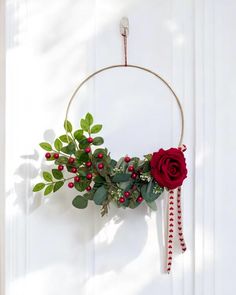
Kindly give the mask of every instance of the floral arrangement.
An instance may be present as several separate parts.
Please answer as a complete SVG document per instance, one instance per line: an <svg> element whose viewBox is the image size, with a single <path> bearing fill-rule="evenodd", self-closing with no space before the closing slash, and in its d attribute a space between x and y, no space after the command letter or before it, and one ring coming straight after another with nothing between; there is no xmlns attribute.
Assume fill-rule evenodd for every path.
<svg viewBox="0 0 236 295"><path fill-rule="evenodd" d="M182 147L165 150L161 149L155 153L145 155L142 160L137 157L123 156L117 161L111 158L109 151L106 148L100 147L104 142L103 138L96 135L102 130L102 125L93 123L93 116L88 112L85 117L80 120L80 129L74 131L71 123L66 119L64 126L66 133L60 136L54 141L53 145L47 142L40 143L41 148L46 151L45 157L47 162L53 162L53 167L49 171L42 171L43 182L37 183L32 190L35 192L43 190L45 196L56 192L66 184L75 195L72 203L76 208L83 209L87 207L89 201L93 201L97 205L101 205L101 215L103 216L108 213L110 203L114 203L118 207L124 208L128 207L133 209L144 203L155 211L156 205L155 201L162 193L164 189L171 190L180 187L187 176L186 164Z"/></svg>

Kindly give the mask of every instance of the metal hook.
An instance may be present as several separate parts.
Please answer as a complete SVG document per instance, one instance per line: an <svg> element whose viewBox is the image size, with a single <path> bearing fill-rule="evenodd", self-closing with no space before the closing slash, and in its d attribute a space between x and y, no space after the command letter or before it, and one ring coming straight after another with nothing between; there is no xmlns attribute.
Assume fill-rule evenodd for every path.
<svg viewBox="0 0 236 295"><path fill-rule="evenodd" d="M127 37L129 34L129 19L127 17L123 17L120 21L120 32L122 36Z"/></svg>

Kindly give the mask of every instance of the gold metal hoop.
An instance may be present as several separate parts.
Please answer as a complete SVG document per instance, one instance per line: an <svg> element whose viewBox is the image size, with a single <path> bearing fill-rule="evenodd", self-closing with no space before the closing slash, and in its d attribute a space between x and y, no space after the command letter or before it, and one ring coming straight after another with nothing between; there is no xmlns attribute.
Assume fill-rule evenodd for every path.
<svg viewBox="0 0 236 295"><path fill-rule="evenodd" d="M179 99L173 89L167 81L158 74L151 70L141 66L128 64L124 64L126 65L114 65L102 68L96 71L83 80L77 87L73 93L70 99L67 107L65 119L67 123L70 107L76 95L80 89L85 83L98 74L111 69L118 68L133 68L141 70L149 73L153 75L163 82L167 87L173 95L177 103L180 112L181 120L181 130L180 135L179 146L181 146L183 138L184 132L184 118L183 109ZM68 135L66 131L67 137Z"/></svg>

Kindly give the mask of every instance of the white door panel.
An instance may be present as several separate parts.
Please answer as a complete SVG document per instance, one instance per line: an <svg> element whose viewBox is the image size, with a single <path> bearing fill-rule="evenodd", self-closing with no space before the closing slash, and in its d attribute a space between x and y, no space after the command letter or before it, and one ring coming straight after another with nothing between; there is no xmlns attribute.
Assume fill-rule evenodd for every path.
<svg viewBox="0 0 236 295"><path fill-rule="evenodd" d="M233 294L235 273L234 232L236 202L233 185L234 181L235 119L235 43L234 39L236 2L232 1L206 0L195 1L151 0L144 1L92 0L62 1L6 0L6 98L2 105L6 104L6 129L3 116L2 130L6 135L6 168L0 175L6 179L5 238L6 291L0 295L36 295L93 294L114 295L118 294L137 295L155 294L178 295L186 294L207 295ZM183 256L177 253L174 259L172 275L163 274L163 252L161 241L165 211L165 199L158 200L158 212L150 213L143 206L134 211L111 209L108 217L101 218L97 207L92 204L85 210L77 210L70 205L73 197L67 188L51 197L42 197L40 193L33 194L31 190L42 168L46 167L42 151L37 144L44 140L52 140L62 133L66 107L73 90L84 77L102 67L123 62L122 40L119 31L119 20L128 15L130 23L130 34L128 40L128 62L150 68L163 76L173 86L183 105L185 116L185 132L184 141L188 148L186 153L189 175L183 190L184 229L188 250ZM103 123L105 144L116 159L126 153L140 156L158 149L177 145L180 131L180 119L176 103L170 93L161 82L145 73L129 69L117 69L102 74L87 84L76 97L70 113L70 120L78 127L80 118L88 111L93 113L96 121Z"/></svg>

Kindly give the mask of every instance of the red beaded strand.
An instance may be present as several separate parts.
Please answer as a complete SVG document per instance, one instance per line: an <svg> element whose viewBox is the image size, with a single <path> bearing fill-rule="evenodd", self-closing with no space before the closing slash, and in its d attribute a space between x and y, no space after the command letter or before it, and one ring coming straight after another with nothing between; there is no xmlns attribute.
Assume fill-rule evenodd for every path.
<svg viewBox="0 0 236 295"><path fill-rule="evenodd" d="M174 191L172 190L170 190L168 196L168 227L167 240L167 244L166 269L166 270L168 274L171 270L173 254L173 248L174 230Z"/></svg>
<svg viewBox="0 0 236 295"><path fill-rule="evenodd" d="M184 252L186 251L186 245L183 234L182 216L181 199L181 187L178 187L177 194L177 210L178 216L177 214L178 222L178 236L180 244L183 253Z"/></svg>

